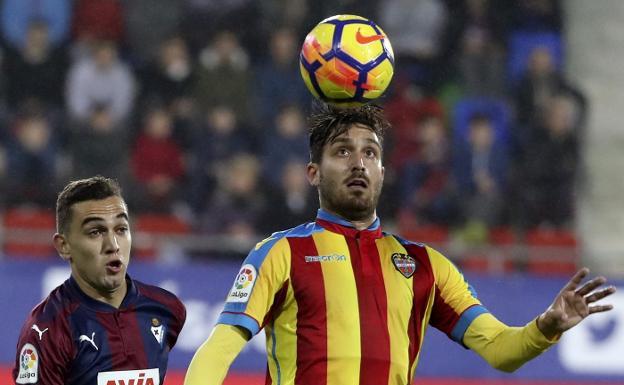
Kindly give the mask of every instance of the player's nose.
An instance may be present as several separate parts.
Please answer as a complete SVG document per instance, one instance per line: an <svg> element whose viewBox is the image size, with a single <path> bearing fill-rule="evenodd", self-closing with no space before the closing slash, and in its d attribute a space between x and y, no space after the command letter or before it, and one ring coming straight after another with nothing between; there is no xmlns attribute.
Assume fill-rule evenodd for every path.
<svg viewBox="0 0 624 385"><path fill-rule="evenodd" d="M364 155L358 155L351 158L352 162L351 167L353 171L365 171L366 168L364 160Z"/></svg>
<svg viewBox="0 0 624 385"><path fill-rule="evenodd" d="M113 232L109 232L104 238L104 242L103 246L106 253L115 253L119 251L119 242L118 242L116 234Z"/></svg>

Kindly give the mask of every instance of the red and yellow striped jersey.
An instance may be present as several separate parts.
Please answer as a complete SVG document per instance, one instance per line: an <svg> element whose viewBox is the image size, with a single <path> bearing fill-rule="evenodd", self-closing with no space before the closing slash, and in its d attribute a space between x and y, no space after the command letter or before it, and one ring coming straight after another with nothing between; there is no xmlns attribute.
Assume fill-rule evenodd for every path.
<svg viewBox="0 0 624 385"><path fill-rule="evenodd" d="M347 222L320 209L316 221L274 235L259 243L250 253L238 274L218 322L247 328L252 334L266 328L268 369L267 384L328 385L351 385L410 384L414 374L427 325L431 324L459 343L473 319L487 311L481 304L459 271L441 254L424 245L407 241L390 234L382 233L378 219L366 230L358 231Z"/></svg>

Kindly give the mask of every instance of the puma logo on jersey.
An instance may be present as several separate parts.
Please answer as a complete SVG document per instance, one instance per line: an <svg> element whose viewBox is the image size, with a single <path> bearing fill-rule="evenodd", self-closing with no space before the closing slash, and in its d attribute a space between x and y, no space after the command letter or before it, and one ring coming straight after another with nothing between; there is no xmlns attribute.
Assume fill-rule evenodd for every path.
<svg viewBox="0 0 624 385"><path fill-rule="evenodd" d="M99 350L97 346L94 341L94 338L95 332L93 332L91 338L85 335L81 335L79 336L79 340L80 342L87 341L97 350Z"/></svg>
<svg viewBox="0 0 624 385"><path fill-rule="evenodd" d="M37 332L39 336L40 341L41 341L43 334L50 328L46 328L42 330L41 331L37 324L33 324L31 328L33 330Z"/></svg>

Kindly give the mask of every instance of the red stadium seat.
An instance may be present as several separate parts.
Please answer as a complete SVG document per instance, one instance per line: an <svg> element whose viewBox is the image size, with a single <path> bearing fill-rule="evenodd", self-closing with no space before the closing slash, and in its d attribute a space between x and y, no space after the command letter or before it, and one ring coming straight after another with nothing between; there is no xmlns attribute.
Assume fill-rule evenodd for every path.
<svg viewBox="0 0 624 385"><path fill-rule="evenodd" d="M468 251L461 260L459 264L464 271L470 271L494 273L507 273L512 271L516 268L512 257L513 249L517 244L517 238L515 233L511 228L505 227L499 227L488 230L488 244L473 250Z"/></svg>
<svg viewBox="0 0 624 385"><path fill-rule="evenodd" d="M51 258L57 255L53 245L52 238L56 229L55 214L52 210L47 210L28 208L14 208L6 211L3 216L2 221L4 229L3 246L3 252L9 258L31 258L40 259Z"/></svg>
<svg viewBox="0 0 624 385"><path fill-rule="evenodd" d="M489 259L485 253L467 253L459 262L462 271L481 272L488 272L490 264Z"/></svg>
<svg viewBox="0 0 624 385"><path fill-rule="evenodd" d="M501 246L508 246L516 244L518 240L515 232L511 228L507 227L497 227L499 228L494 228L489 231L488 238L489 242L494 245Z"/></svg>
<svg viewBox="0 0 624 385"><path fill-rule="evenodd" d="M422 226L418 226L413 228L404 228L400 230L402 236L411 241L419 242L429 244L439 244L444 243L448 241L449 233L448 228L442 226L430 225L426 225Z"/></svg>
<svg viewBox="0 0 624 385"><path fill-rule="evenodd" d="M152 260L156 258L159 245L163 239L189 234L192 231L190 225L186 222L175 216L166 214L143 214L135 217L133 228L133 256L145 260Z"/></svg>
<svg viewBox="0 0 624 385"><path fill-rule="evenodd" d="M546 230L534 229L526 233L526 242L528 249L527 271L538 274L555 274L568 275L573 273L577 270L579 257L578 250L578 242L574 233L570 231L557 229L555 230Z"/></svg>

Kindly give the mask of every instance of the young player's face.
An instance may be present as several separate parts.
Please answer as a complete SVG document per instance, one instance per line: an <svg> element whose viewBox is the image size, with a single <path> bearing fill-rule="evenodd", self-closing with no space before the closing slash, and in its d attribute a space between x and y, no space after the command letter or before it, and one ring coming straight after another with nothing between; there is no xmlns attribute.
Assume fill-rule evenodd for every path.
<svg viewBox="0 0 624 385"><path fill-rule="evenodd" d="M87 294L97 299L109 299L114 298L118 295L125 295L125 276L130 257L131 237L126 204L121 197L113 196L100 200L92 200L76 203L71 208L71 221L66 235L56 235L55 240L57 247L63 258L69 260L72 270L72 274L82 289Z"/></svg>
<svg viewBox="0 0 624 385"><path fill-rule="evenodd" d="M382 187L384 174L381 157L382 149L377 135L370 129L362 125L356 124L333 141L324 146L320 164L311 163L308 168L308 177L312 184L318 186L320 194L321 206L331 212L335 213L348 220L365 220L370 218L374 215Z"/></svg>

